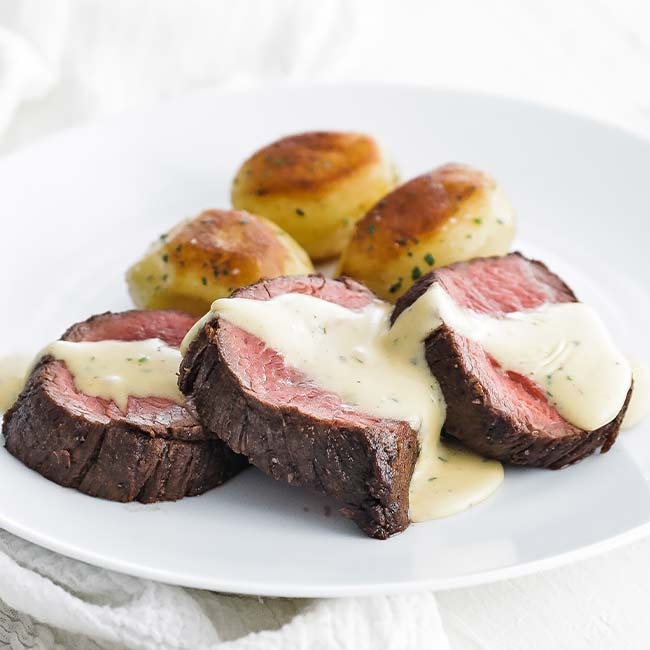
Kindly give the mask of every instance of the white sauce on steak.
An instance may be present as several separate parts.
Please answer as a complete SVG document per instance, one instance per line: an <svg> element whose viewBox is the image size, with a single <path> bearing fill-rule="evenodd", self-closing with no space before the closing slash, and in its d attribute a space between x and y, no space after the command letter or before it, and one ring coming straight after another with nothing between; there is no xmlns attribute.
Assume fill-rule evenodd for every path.
<svg viewBox="0 0 650 650"><path fill-rule="evenodd" d="M622 429L628 429L632 428L650 414L650 364L633 359L631 362L634 382L634 386L630 402L622 423Z"/></svg>
<svg viewBox="0 0 650 650"><path fill-rule="evenodd" d="M410 517L413 522L454 514L480 502L496 490L503 480L503 467L498 461L486 460L465 448L440 442L440 431L445 418L445 403L438 383L432 376L425 361L422 340L431 329L431 323L424 323L414 311L408 311L390 328L391 305L377 300L362 309L354 310L308 295L287 293L266 301L232 298L215 300L211 317L217 314L264 341L270 348L280 353L289 365L303 372L319 387L337 394L344 403L368 414L383 418L405 421L418 433L420 452L410 486ZM184 342L183 349L191 340L191 332Z"/></svg>
<svg viewBox="0 0 650 650"><path fill-rule="evenodd" d="M593 431L611 422L623 408L632 380L632 371L629 361L617 348L611 336L593 308L578 302L546 304L531 310L509 313L498 318L459 307L439 284L435 284L415 303L424 322L436 324L442 321L458 333L476 342L507 371L513 371L534 381L546 394L548 400L566 421L585 431Z"/></svg>
<svg viewBox="0 0 650 650"><path fill-rule="evenodd" d="M581 303L550 304L497 318L459 307L438 283L433 285L423 296L402 313L391 328L389 319L393 306L378 300L357 311L305 294L287 293L265 301L236 298L216 300L211 310L187 335L180 349L184 352L205 323L218 315L262 340L320 387L338 395L344 403L377 417L407 421L418 434L420 451L410 486L410 517L413 522L445 516L464 510L490 496L504 479L501 463L483 458L459 446L439 440L445 417L445 404L438 382L432 377L424 356L424 339L444 321L458 333L479 343L504 369L529 377L545 391L549 400L566 420L582 429L593 430L611 422L623 406L632 378L629 361L619 352L595 311Z"/></svg>
<svg viewBox="0 0 650 650"><path fill-rule="evenodd" d="M76 388L82 393L112 401L119 407L121 411L126 412L129 396L140 397L160 397L182 404L184 399L177 386L177 375L181 360L181 355L178 349L170 346L160 339L155 338L138 341L105 340L94 342L75 342L59 340L48 345L40 354L37 360L44 356L49 355L64 362L73 377Z"/></svg>

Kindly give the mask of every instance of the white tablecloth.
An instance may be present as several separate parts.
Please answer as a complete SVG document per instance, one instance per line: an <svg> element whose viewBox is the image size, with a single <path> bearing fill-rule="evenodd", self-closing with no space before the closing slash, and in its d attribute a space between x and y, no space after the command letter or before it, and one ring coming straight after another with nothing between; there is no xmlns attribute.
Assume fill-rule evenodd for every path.
<svg viewBox="0 0 650 650"><path fill-rule="evenodd" d="M650 22L645 0L577 0L573 2L456 0L452 2L357 0L239 0L0 0L0 152L8 152L59 129L206 86L239 87L276 79L382 79L476 89L530 98L588 113L650 134ZM650 539L609 554L539 575L443 593L386 598L309 601L231 597L170 587L105 572L61 557L0 532L0 641L11 648L113 648L346 649L385 648L396 649L511 650L645 649L649 647Z"/></svg>

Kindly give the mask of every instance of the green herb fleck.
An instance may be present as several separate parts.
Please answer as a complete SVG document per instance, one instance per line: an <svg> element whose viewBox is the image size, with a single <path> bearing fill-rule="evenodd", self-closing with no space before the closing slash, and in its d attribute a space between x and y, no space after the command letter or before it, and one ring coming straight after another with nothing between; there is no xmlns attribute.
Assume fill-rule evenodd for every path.
<svg viewBox="0 0 650 650"><path fill-rule="evenodd" d="M161 242L162 241L165 241L167 239L168 235L167 233L163 233L165 234L161 234L159 238Z"/></svg>
<svg viewBox="0 0 650 650"><path fill-rule="evenodd" d="M438 459L443 462L448 462L448 459L441 456L438 456Z"/></svg>
<svg viewBox="0 0 650 650"><path fill-rule="evenodd" d="M376 230L376 226L374 223L370 223L367 227L367 232L372 235L375 231Z"/></svg>
<svg viewBox="0 0 650 650"><path fill-rule="evenodd" d="M163 274L161 277L162 281L165 282L166 282L168 278L168 274Z"/></svg>
<svg viewBox="0 0 650 650"><path fill-rule="evenodd" d="M244 225L249 224L250 222L250 220L246 218L243 218L239 220L239 224Z"/></svg>
<svg viewBox="0 0 650 650"><path fill-rule="evenodd" d="M138 363L144 363L148 361L149 359L149 357L145 356L143 356L138 359Z"/></svg>
<svg viewBox="0 0 650 650"><path fill-rule="evenodd" d="M467 234L466 237L466 239L471 239L472 237L472 235L471 234Z"/></svg>
<svg viewBox="0 0 650 650"><path fill-rule="evenodd" d="M427 253L424 257L425 262L430 266L433 266L435 262L435 260L431 253Z"/></svg>
<svg viewBox="0 0 650 650"><path fill-rule="evenodd" d="M412 270L411 276L413 280L417 280L422 275L421 271L418 266L415 266Z"/></svg>
<svg viewBox="0 0 650 650"><path fill-rule="evenodd" d="M482 219L480 218L474 218L473 220L475 224L479 225L482 224Z"/></svg>
<svg viewBox="0 0 650 650"><path fill-rule="evenodd" d="M303 217L305 216L305 212L301 209L300 208L296 208L295 211L298 216Z"/></svg>
<svg viewBox="0 0 650 650"><path fill-rule="evenodd" d="M402 278L399 278L394 284L389 287L389 292L391 293L395 293L401 289L402 287Z"/></svg>
<svg viewBox="0 0 650 650"><path fill-rule="evenodd" d="M413 257L413 252L409 250L408 252L407 250L407 256L409 257Z"/></svg>
<svg viewBox="0 0 650 650"><path fill-rule="evenodd" d="M428 478L429 483L430 482L433 481L437 479L437 477L433 476L435 477L432 477Z"/></svg>
<svg viewBox="0 0 650 650"><path fill-rule="evenodd" d="M497 221L498 224L500 225L504 225L504 221L502 219L498 218Z"/></svg>
<svg viewBox="0 0 650 650"><path fill-rule="evenodd" d="M201 280L202 283L205 287L207 284L207 279L206 277L202 277Z"/></svg>
<svg viewBox="0 0 650 650"><path fill-rule="evenodd" d="M412 365L417 365L418 361L419 360L415 357L411 357L409 360Z"/></svg>
<svg viewBox="0 0 650 650"><path fill-rule="evenodd" d="M167 254L163 254L162 256L162 260L164 263L168 263L168 260L169 258Z"/></svg>

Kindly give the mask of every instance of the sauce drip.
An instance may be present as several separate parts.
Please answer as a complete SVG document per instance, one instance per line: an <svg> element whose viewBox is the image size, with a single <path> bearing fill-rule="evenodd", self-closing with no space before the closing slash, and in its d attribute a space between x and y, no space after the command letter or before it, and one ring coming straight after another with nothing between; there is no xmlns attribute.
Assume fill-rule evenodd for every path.
<svg viewBox="0 0 650 650"><path fill-rule="evenodd" d="M0 359L0 411L6 411L12 406L24 386L27 374L31 361L28 357L20 356L8 356Z"/></svg>
<svg viewBox="0 0 650 650"><path fill-rule="evenodd" d="M622 423L621 429L628 429L632 428L639 423L650 414L650 364L634 360L631 361L634 386L630 402Z"/></svg>

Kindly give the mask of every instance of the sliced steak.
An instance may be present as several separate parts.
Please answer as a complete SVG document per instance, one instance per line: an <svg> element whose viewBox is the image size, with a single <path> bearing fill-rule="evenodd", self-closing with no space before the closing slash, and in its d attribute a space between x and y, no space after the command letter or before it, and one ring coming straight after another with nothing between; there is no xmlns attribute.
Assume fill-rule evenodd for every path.
<svg viewBox="0 0 650 650"><path fill-rule="evenodd" d="M446 432L477 452L489 457L515 464L557 469L581 459L599 448L605 453L614 443L631 394L618 415L612 422L594 431L584 431L567 422L547 400L544 391L527 378L512 372L505 372L477 343L462 336L443 324L425 340L427 362L440 384L447 404ZM546 303L576 302L577 298L565 283L540 262L529 260L517 252L503 257L481 258L437 269L425 276L399 299L392 315L393 321L435 283L440 283L455 302L465 308L494 316L538 307Z"/></svg>
<svg viewBox="0 0 650 650"><path fill-rule="evenodd" d="M235 454L221 442L208 437L201 426L185 407L165 399L129 397L127 410L124 414L113 402L83 394L76 389L73 377L64 362L46 355L37 364L17 400L4 417L3 431L6 449L27 466L60 485L75 488L89 495L124 502L136 500L145 503L176 499L201 493L224 482L247 464L244 458ZM68 341L133 340L159 338L176 347L195 320L187 314L171 311L133 311L121 313L104 313L72 326L61 338Z"/></svg>
<svg viewBox="0 0 650 650"><path fill-rule="evenodd" d="M417 436L406 422L376 418L345 406L338 395L319 388L307 376L287 365L280 354L266 346L263 341L221 318L216 318L206 324L191 345L181 365L179 387L205 427L225 441L234 452L244 454L255 465L274 478L332 496L342 503L342 511L370 536L384 539L408 526L408 490L417 454ZM337 281L314 275L264 280L234 293L235 297L264 300L289 292L308 294L354 309L365 307L375 296L362 285L347 279Z"/></svg>

